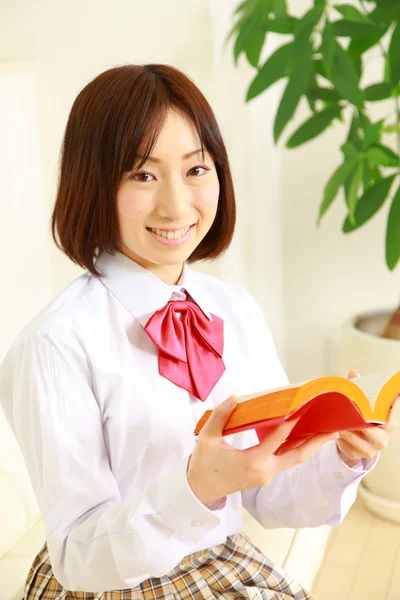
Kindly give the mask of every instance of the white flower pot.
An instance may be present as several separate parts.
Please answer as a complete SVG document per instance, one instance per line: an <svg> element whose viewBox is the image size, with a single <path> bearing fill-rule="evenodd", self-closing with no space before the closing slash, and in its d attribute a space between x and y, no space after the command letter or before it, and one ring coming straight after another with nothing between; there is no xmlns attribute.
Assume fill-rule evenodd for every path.
<svg viewBox="0 0 400 600"><path fill-rule="evenodd" d="M382 332L390 317L391 312L387 310L357 315L349 318L343 325L340 353L340 375L347 376L349 369L357 369L361 375L383 370L400 370L400 341L377 337ZM400 523L400 397L393 411L394 416L399 424L391 438L387 447L381 453L378 463L369 474L365 476L359 487L359 493L370 510L383 518Z"/></svg>

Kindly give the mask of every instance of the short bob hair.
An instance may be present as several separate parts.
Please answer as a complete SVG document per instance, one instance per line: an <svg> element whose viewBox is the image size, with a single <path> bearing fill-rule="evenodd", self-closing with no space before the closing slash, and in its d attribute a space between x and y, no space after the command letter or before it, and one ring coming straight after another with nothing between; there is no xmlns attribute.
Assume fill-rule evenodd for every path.
<svg viewBox="0 0 400 600"><path fill-rule="evenodd" d="M129 64L109 69L101 73L83 88L73 103L66 127L60 155L60 169L56 199L51 217L51 230L55 245L73 261L96 276L103 276L95 267L95 258L103 250L112 254L119 250L121 242L116 202L116 196L122 176L133 168L138 152L143 155L139 168L143 165L155 144L169 107L190 119L197 131L203 153L205 148L214 159L220 187L216 217L208 233L189 257L188 262L216 258L226 250L232 240L236 218L235 197L227 152L217 123L211 107L201 92L189 78L176 68L161 64L136 65Z"/></svg>

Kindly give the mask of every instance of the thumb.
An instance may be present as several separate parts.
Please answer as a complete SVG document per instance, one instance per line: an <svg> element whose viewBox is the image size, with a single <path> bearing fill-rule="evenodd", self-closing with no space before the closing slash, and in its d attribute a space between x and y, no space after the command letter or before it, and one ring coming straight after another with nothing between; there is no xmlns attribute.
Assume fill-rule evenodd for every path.
<svg viewBox="0 0 400 600"><path fill-rule="evenodd" d="M202 429L200 433L209 436L218 437L222 436L225 425L238 403L237 397L234 395L228 398L212 410L211 414Z"/></svg>
<svg viewBox="0 0 400 600"><path fill-rule="evenodd" d="M353 369L351 369L348 374L347 377L349 379L355 378L360 376L359 372L357 370Z"/></svg>

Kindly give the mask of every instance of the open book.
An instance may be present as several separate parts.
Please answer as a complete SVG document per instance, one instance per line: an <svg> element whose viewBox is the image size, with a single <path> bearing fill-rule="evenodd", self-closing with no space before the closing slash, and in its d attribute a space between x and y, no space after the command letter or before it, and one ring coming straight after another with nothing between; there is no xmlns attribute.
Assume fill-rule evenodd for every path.
<svg viewBox="0 0 400 600"><path fill-rule="evenodd" d="M237 398L239 402L226 424L223 435L228 435L248 429L255 429L259 440L262 441L270 429L284 421L300 417L287 439L291 440L322 433L350 430L357 430L384 424L389 419L391 410L400 394L400 371L393 373L379 372L351 379L338 376L330 376L313 379L300 383ZM194 432L197 436L213 411L207 410L198 422Z"/></svg>

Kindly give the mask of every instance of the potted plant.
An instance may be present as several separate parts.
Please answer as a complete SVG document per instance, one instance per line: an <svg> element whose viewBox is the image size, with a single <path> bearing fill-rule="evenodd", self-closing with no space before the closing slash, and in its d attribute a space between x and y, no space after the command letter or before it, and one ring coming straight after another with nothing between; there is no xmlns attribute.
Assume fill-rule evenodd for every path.
<svg viewBox="0 0 400 600"><path fill-rule="evenodd" d="M400 0L356 0L347 4L332 0L315 0L309 10L299 18L290 14L286 0L245 0L234 10L234 23L226 39L226 43L234 37L233 52L235 64L242 53L256 71L246 93L246 103L264 93L278 80L286 80L274 120L273 135L276 144L291 121L302 98L308 102L310 114L305 122L289 134L286 143L286 148L294 148L312 141L334 123L339 121L343 123L342 163L336 166L324 189L317 217L317 226L341 190L348 211L341 230L347 235L365 225L386 204L390 203L385 235L386 263L388 270L394 270L400 258ZM355 365L361 373L400 369L400 306L391 312L385 311L351 316L344 324L340 358L342 375ZM370 509L384 517L400 523L400 478L397 473L400 454L400 432L399 428L382 454L377 466L363 480L360 492ZM362 82L366 57L372 51L379 51L382 57L381 79L365 88ZM267 36L272 34L284 36L283 42L265 61L260 59ZM371 116L371 103L386 101L391 107L386 117L374 122ZM393 411L400 423L400 402Z"/></svg>

